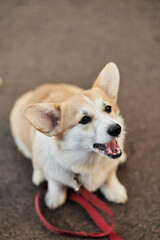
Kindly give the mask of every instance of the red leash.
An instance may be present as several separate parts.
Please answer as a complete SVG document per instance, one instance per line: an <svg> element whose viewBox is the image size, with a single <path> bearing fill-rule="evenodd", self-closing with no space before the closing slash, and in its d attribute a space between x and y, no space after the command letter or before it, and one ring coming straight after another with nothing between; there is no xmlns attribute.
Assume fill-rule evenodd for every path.
<svg viewBox="0 0 160 240"><path fill-rule="evenodd" d="M75 232L59 229L53 226L45 219L40 210L39 203L39 197L41 193L45 186L42 186L42 187L37 193L35 197L35 205L36 211L40 219L47 228L51 231L57 234L62 235L69 236L90 237L100 237L107 236L111 240L124 240L114 231L115 219L114 221L114 216L112 212L106 204L98 198L92 193L81 187L78 193L71 190L69 192L68 198L73 201L78 202L88 213L95 223L101 230L101 232L92 232L88 233L84 231L79 232ZM93 206L94 206L100 209L109 214L112 218L112 225L110 226L104 219L96 210Z"/></svg>

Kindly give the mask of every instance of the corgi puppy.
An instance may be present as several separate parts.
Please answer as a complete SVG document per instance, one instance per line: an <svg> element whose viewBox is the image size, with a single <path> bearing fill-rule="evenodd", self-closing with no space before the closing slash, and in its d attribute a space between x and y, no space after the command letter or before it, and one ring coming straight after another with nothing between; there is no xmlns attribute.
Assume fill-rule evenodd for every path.
<svg viewBox="0 0 160 240"><path fill-rule="evenodd" d="M126 156L123 144L125 136L124 122L118 107L117 102L120 78L118 67L113 63L108 63L100 73L92 88L87 91L75 86L64 84L46 84L26 93L17 100L11 112L10 119L10 124L13 137L18 148L24 156L32 160L33 168L33 175L32 180L35 185L39 185L45 179L48 183L48 189L45 198L46 205L50 208L57 208L65 202L67 194L67 187L79 190L80 184L90 191L95 191L99 189L107 200L117 203L125 203L127 200L127 195L125 187L119 181L116 175L118 165L126 160Z"/></svg>

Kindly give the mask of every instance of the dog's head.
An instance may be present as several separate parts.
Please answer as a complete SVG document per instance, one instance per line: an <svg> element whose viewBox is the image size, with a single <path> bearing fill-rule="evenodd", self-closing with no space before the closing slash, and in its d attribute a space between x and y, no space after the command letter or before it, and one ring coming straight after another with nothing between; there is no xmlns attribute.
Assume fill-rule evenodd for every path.
<svg viewBox="0 0 160 240"><path fill-rule="evenodd" d="M90 90L83 91L78 94L72 96L66 101L60 104L44 103L36 104L28 106L25 110L25 116L32 125L38 130L51 137L55 136L62 151L94 151L111 158L118 158L121 154L121 150L117 143L116 137L118 137L121 132L121 128L120 124L117 120L118 110L117 101L119 85L119 72L117 66L113 63L108 63L99 75L93 86Z"/></svg>

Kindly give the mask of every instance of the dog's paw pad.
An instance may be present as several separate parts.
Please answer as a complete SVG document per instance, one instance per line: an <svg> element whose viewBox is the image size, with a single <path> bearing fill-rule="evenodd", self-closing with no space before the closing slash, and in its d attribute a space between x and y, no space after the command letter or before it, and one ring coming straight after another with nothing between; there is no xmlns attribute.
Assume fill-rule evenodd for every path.
<svg viewBox="0 0 160 240"><path fill-rule="evenodd" d="M46 193L45 198L45 202L48 208L53 209L54 209L62 205L66 200L66 192L62 192L64 193L60 193L56 194L58 193L52 194Z"/></svg>
<svg viewBox="0 0 160 240"><path fill-rule="evenodd" d="M102 189L102 192L106 198L110 201L115 203L122 204L126 203L126 202L128 199L127 192L125 188L122 184L120 184L116 185L111 187L112 186L104 186L106 187Z"/></svg>

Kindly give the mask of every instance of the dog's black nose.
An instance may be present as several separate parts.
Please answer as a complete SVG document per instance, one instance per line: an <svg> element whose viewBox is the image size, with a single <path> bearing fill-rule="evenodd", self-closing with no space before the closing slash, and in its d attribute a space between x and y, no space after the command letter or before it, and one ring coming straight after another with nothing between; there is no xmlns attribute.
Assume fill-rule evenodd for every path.
<svg viewBox="0 0 160 240"><path fill-rule="evenodd" d="M119 135L121 131L121 126L119 124L115 124L115 125L110 126L108 130L107 131L107 132L109 135L114 137Z"/></svg>

